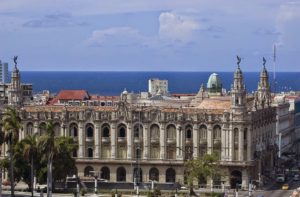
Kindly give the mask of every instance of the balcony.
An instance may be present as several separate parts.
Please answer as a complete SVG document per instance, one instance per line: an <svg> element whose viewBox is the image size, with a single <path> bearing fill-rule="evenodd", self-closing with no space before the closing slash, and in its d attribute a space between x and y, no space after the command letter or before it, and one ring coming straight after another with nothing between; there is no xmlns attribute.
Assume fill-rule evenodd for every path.
<svg viewBox="0 0 300 197"><path fill-rule="evenodd" d="M176 138L167 138L167 144L175 144L176 142Z"/></svg>
<svg viewBox="0 0 300 197"><path fill-rule="evenodd" d="M200 139L200 145L206 145L207 143L207 139Z"/></svg>
<svg viewBox="0 0 300 197"><path fill-rule="evenodd" d="M102 143L110 143L110 137L102 137L102 140L101 138Z"/></svg>
<svg viewBox="0 0 300 197"><path fill-rule="evenodd" d="M186 138L186 143L187 145L191 145L193 142L193 138Z"/></svg>
<svg viewBox="0 0 300 197"><path fill-rule="evenodd" d="M86 142L93 142L94 138L93 140L93 137L86 137Z"/></svg>
<svg viewBox="0 0 300 197"><path fill-rule="evenodd" d="M142 142L142 138L138 137L134 137L134 143L136 143L137 144Z"/></svg>
<svg viewBox="0 0 300 197"><path fill-rule="evenodd" d="M155 144L159 143L159 138L151 138L150 141L151 143Z"/></svg>
<svg viewBox="0 0 300 197"><path fill-rule="evenodd" d="M215 147L216 146L221 145L221 139L213 139L213 143Z"/></svg>
<svg viewBox="0 0 300 197"><path fill-rule="evenodd" d="M127 138L125 137L118 137L117 139L118 143L126 143L127 142Z"/></svg>

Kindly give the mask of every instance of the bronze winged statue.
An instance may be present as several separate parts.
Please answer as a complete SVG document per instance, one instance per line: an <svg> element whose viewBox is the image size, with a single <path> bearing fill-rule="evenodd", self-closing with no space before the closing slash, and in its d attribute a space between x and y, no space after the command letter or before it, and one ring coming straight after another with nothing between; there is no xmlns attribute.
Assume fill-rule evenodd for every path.
<svg viewBox="0 0 300 197"><path fill-rule="evenodd" d="M265 57L263 57L263 65L265 68L266 61Z"/></svg>
<svg viewBox="0 0 300 197"><path fill-rule="evenodd" d="M241 60L241 59L237 54L237 64L239 68Z"/></svg>
<svg viewBox="0 0 300 197"><path fill-rule="evenodd" d="M15 64L16 66L17 64L17 62L18 56L14 56L13 60Z"/></svg>

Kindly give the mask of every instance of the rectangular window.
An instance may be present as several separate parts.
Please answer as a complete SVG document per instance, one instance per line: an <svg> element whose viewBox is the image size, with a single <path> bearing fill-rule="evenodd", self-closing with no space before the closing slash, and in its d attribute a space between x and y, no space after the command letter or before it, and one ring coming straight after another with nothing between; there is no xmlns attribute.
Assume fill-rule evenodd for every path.
<svg viewBox="0 0 300 197"><path fill-rule="evenodd" d="M150 155L151 159L159 159L160 157L160 150L159 146L151 146L150 149Z"/></svg>
<svg viewBox="0 0 300 197"><path fill-rule="evenodd" d="M108 145L104 146L103 146L101 150L101 158L106 159L111 157L110 146L106 146Z"/></svg>
<svg viewBox="0 0 300 197"><path fill-rule="evenodd" d="M126 159L127 157L127 150L126 146L122 145L120 146L118 146L118 151L117 158L122 159Z"/></svg>

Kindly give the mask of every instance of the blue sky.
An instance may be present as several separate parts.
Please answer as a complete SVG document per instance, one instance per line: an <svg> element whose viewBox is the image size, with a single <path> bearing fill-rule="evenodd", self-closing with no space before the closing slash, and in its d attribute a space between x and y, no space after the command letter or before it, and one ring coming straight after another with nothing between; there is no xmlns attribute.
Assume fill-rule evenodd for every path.
<svg viewBox="0 0 300 197"><path fill-rule="evenodd" d="M98 0L0 0L0 59L12 65L12 56L19 55L19 66L21 70L51 70L55 71L68 70L85 71L89 70L106 71L233 71L236 67L236 54L242 57L241 67L245 71L260 71L262 67L262 56L266 57L268 70L272 70L272 45L277 44L277 71L300 71L300 1L276 0L253 0L249 1L225 0L113 0L106 1Z"/></svg>

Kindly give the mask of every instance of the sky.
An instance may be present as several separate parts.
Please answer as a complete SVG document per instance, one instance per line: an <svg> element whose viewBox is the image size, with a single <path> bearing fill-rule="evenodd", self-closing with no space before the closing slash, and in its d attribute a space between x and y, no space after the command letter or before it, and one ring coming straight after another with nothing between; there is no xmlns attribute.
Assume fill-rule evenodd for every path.
<svg viewBox="0 0 300 197"><path fill-rule="evenodd" d="M238 55L242 58L241 67L243 71L261 71L264 56L267 60L267 68L273 71L273 47L276 43L276 71L300 71L300 0L253 0L249 1L237 0L97 0L0 0L0 61L8 62L11 68L13 64L12 56L18 55L18 67L24 71L234 71L236 67L236 56Z"/></svg>

